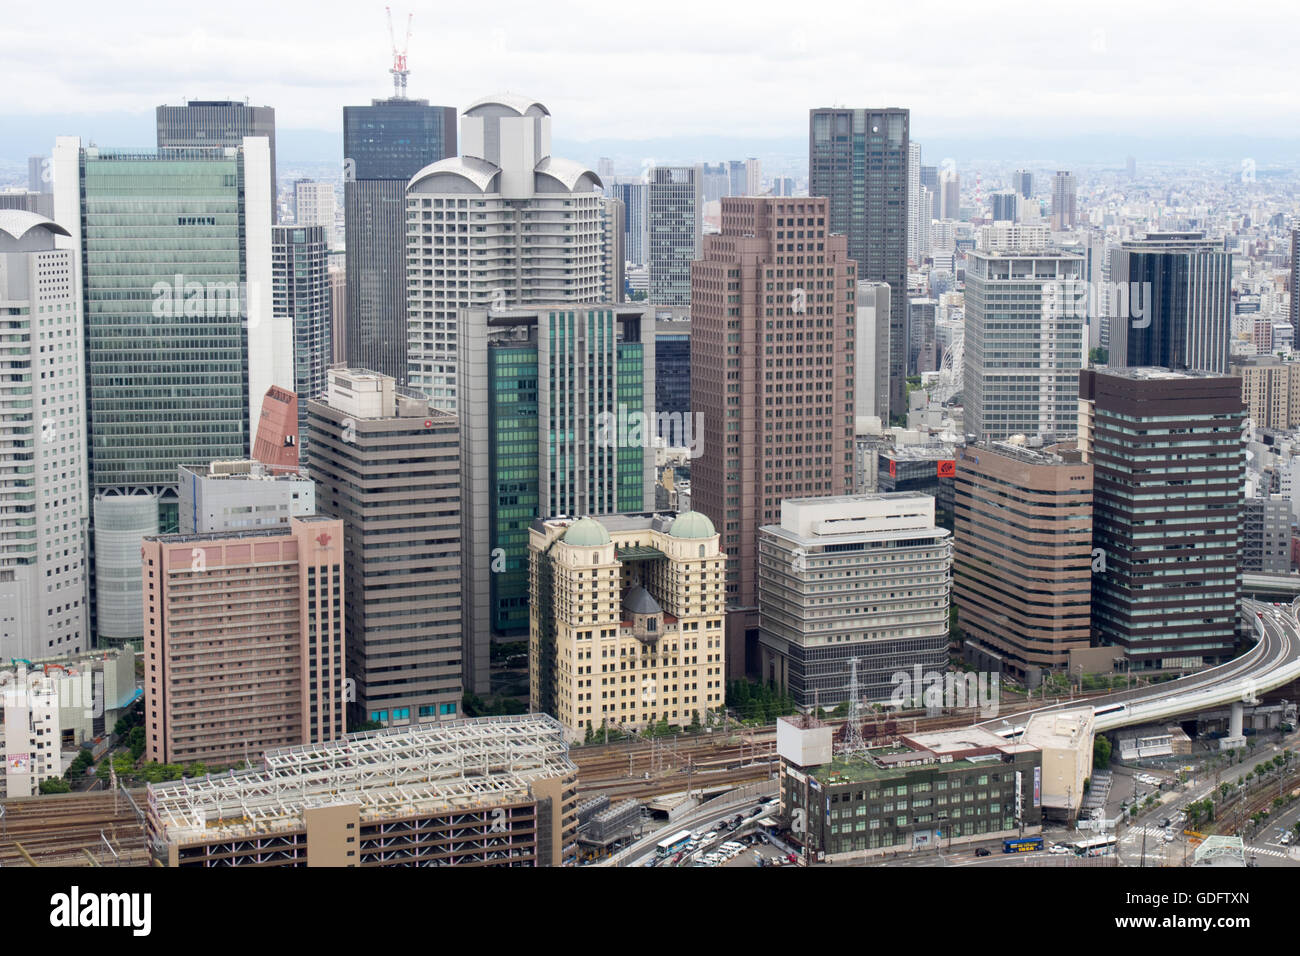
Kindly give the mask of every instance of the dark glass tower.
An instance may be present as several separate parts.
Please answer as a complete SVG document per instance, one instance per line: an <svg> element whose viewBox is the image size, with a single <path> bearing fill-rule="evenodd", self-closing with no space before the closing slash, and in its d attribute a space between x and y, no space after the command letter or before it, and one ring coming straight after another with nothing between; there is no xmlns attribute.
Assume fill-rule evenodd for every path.
<svg viewBox="0 0 1300 956"><path fill-rule="evenodd" d="M1231 253L1226 251L1222 240L1206 239L1203 233L1150 233L1144 239L1125 242L1111 252L1111 276L1117 293L1109 337L1111 366L1118 368L1147 366L1228 374L1231 330Z"/></svg>
<svg viewBox="0 0 1300 956"><path fill-rule="evenodd" d="M857 279L891 284L889 387L891 416L905 415L907 236L907 175L909 148L909 110L900 108L868 109L823 108L810 110L809 195L829 198L828 231L848 237L848 257L858 263Z"/></svg>
<svg viewBox="0 0 1300 956"><path fill-rule="evenodd" d="M1083 370L1080 383L1081 447L1094 467L1092 629L1095 643L1124 648L1133 669L1183 669L1223 662L1233 655L1241 578L1238 563L1244 465L1241 431L1245 413L1239 377L1145 368L1114 371Z"/></svg>
<svg viewBox="0 0 1300 956"><path fill-rule="evenodd" d="M273 311L275 315L292 318L293 342L294 389L298 397L299 461L305 463L307 456L307 401L321 397L327 389L327 369L331 363L332 349L331 306L327 261L328 247L325 228L318 226L275 226L272 232Z"/></svg>
<svg viewBox="0 0 1300 956"><path fill-rule="evenodd" d="M422 168L457 153L455 108L429 105L427 100L394 99L374 100L370 106L344 107L344 156L347 290L346 325L349 366L385 373L404 385L408 381L405 195L407 183Z"/></svg>

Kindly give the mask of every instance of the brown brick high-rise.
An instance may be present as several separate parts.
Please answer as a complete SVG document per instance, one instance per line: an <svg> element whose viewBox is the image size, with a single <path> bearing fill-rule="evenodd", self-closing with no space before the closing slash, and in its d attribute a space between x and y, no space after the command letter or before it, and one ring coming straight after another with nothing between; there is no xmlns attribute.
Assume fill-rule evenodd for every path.
<svg viewBox="0 0 1300 956"><path fill-rule="evenodd" d="M711 517L721 535L721 548L728 556L728 677L750 672L757 666L757 547L759 527L780 522L782 498L840 495L852 492L854 425L854 330L857 266L847 255L847 238L828 233L828 200L824 198L723 198L721 234L704 237L702 259L692 264L692 411L703 416L703 452L692 466L692 508Z"/></svg>

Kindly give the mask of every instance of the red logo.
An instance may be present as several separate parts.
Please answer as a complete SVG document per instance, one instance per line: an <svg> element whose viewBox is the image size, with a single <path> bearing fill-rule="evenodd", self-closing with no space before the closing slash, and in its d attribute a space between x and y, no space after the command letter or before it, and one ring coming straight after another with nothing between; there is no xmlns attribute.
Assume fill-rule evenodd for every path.
<svg viewBox="0 0 1300 956"><path fill-rule="evenodd" d="M333 536L326 532L322 532L315 539L321 548L327 547Z"/></svg>
<svg viewBox="0 0 1300 956"><path fill-rule="evenodd" d="M937 462L937 476L941 478L946 477L955 477L955 460L941 460Z"/></svg>
<svg viewBox="0 0 1300 956"><path fill-rule="evenodd" d="M433 420L424 420L424 427L429 428L433 426Z"/></svg>

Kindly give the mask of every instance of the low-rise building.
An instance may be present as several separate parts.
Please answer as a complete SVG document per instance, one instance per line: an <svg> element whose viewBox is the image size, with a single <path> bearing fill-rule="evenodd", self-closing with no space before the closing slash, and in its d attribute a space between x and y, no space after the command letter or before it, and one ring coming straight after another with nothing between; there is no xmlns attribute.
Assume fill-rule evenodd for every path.
<svg viewBox="0 0 1300 956"><path fill-rule="evenodd" d="M275 866L557 866L576 855L577 772L558 722L544 714L419 723L352 735L329 743L280 749L265 754L261 768L150 786L145 817L155 861L168 866L205 867L244 865Z"/></svg>
<svg viewBox="0 0 1300 956"><path fill-rule="evenodd" d="M778 754L780 758L780 814L796 842L801 844L811 861L836 862L998 839L1031 836L1042 831L1042 756L1036 748L1024 742L1010 742L979 726L950 731L895 736L887 740L871 741L859 755L832 754L827 729L806 718L778 720Z"/></svg>

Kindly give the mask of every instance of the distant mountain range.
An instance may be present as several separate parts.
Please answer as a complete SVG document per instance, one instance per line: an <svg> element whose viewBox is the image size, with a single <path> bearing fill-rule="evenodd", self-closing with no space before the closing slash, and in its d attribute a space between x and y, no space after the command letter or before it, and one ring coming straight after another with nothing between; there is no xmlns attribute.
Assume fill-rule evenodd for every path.
<svg viewBox="0 0 1300 956"><path fill-rule="evenodd" d="M924 163L938 166L945 157L960 164L1103 165L1123 166L1127 155L1134 155L1139 163L1203 161L1237 163L1249 157L1259 166L1300 167L1300 138L1155 135L1136 137L1114 134L1033 137L1024 135L986 138L928 137L914 131L922 146ZM555 153L595 166L599 157L613 158L618 175L636 175L648 159L660 163L714 162L758 156L768 174L801 175L806 168L807 138L806 134L775 138L747 138L727 135L667 137L643 140L599 139L585 142L555 138ZM103 146L150 147L155 143L154 113L150 112L87 115L0 116L0 162L7 166L25 164L27 156L49 154L56 136L73 134ZM342 161L342 130L281 129L277 131L277 162L282 164Z"/></svg>

